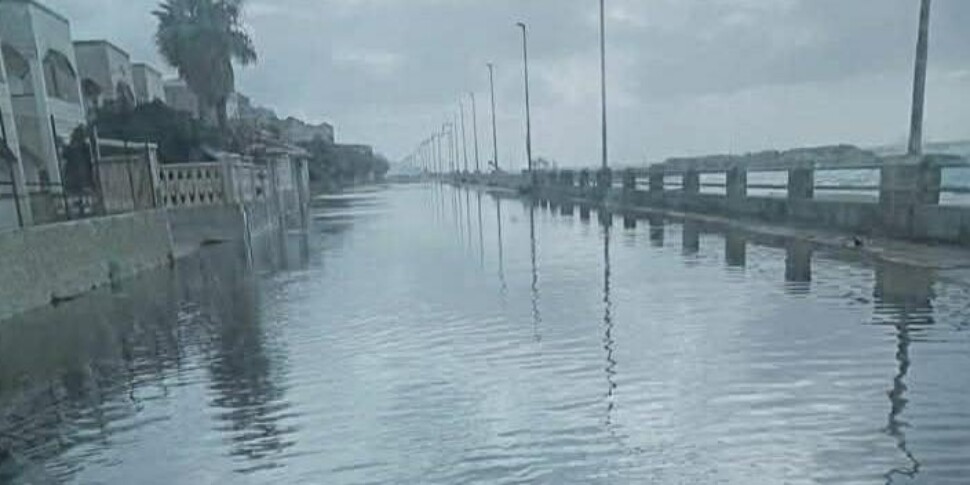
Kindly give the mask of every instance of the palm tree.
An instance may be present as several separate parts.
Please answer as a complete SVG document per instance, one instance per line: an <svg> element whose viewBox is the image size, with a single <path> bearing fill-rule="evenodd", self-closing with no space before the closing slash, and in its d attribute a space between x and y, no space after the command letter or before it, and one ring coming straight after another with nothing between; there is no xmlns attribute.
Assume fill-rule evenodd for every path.
<svg viewBox="0 0 970 485"><path fill-rule="evenodd" d="M243 0L164 0L153 14L159 21L155 41L161 55L167 62L178 70L179 75L197 96L206 114L215 110L219 127L226 128L226 105L228 97L235 89L234 61L242 65L250 65L258 59L252 40L243 27L240 19Z"/></svg>

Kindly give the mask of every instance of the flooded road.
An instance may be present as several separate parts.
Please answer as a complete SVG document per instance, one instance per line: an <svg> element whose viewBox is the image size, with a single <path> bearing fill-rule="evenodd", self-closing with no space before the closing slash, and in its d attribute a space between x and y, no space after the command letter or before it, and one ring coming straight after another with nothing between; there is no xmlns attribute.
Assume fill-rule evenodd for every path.
<svg viewBox="0 0 970 485"><path fill-rule="evenodd" d="M925 270L863 262L850 251L820 250L802 243L664 219L625 220L576 207L561 207L436 186L404 186L330 199L317 212L307 248L290 251L282 268L247 263L246 251L234 246L212 246L166 270L0 325L0 483L325 483L329 484L676 483L802 484L813 483L967 483L970 473L970 293Z"/></svg>

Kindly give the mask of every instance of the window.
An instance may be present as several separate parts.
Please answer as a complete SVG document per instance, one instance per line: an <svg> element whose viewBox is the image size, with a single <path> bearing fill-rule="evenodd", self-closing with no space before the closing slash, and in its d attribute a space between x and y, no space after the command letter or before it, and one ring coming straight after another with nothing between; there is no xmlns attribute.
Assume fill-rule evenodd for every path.
<svg viewBox="0 0 970 485"><path fill-rule="evenodd" d="M71 63L65 55L56 51L50 50L45 57L43 64L45 79L47 86L47 94L52 97L61 100L75 103L79 102L78 88L77 83L77 77Z"/></svg>
<svg viewBox="0 0 970 485"><path fill-rule="evenodd" d="M6 76L9 81L9 85L10 95L15 97L29 95L33 94L32 76L29 65L26 60L20 53L10 46L3 44L0 48L3 57L6 70Z"/></svg>

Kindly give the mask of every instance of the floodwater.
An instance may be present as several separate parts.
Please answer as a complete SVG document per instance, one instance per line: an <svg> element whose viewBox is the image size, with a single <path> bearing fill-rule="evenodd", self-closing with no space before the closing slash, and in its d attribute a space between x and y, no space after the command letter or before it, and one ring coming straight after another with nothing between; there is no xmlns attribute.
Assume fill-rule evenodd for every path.
<svg viewBox="0 0 970 485"><path fill-rule="evenodd" d="M576 207L555 206L442 187L405 186L329 199L317 212L308 243L277 268L248 259L238 246L210 246L175 267L0 325L0 483L166 483L485 484L530 483L567 484L714 483L773 484L969 483L970 471L970 292L926 270L864 262L850 250L824 250L784 239L758 237L709 225L663 219L629 220Z"/></svg>

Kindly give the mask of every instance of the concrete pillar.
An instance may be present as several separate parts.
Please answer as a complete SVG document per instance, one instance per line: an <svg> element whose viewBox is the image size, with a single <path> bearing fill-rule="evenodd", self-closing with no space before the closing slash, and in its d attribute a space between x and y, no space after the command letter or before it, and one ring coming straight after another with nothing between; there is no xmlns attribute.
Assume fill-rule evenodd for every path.
<svg viewBox="0 0 970 485"><path fill-rule="evenodd" d="M649 173L649 191L652 193L661 193L665 190L664 183L664 172L660 170L651 169Z"/></svg>
<svg viewBox="0 0 970 485"><path fill-rule="evenodd" d="M237 186L235 179L236 175L235 167L230 158L227 157L220 160L220 164L222 172L223 192L223 203L229 204L239 202L236 188Z"/></svg>
<svg viewBox="0 0 970 485"><path fill-rule="evenodd" d="M700 174L695 170L689 170L683 174L683 192L689 194L698 194L700 191Z"/></svg>
<svg viewBox="0 0 970 485"><path fill-rule="evenodd" d="M789 170L788 183L788 200L805 200L814 198L815 174L814 169L802 168L798 168Z"/></svg>
<svg viewBox="0 0 970 485"><path fill-rule="evenodd" d="M636 190L636 172L632 169L626 169L623 174L623 191L631 191Z"/></svg>
<svg viewBox="0 0 970 485"><path fill-rule="evenodd" d="M38 117L37 122L40 135L42 155L44 159L44 169L48 175L48 179L56 188L56 192L60 193L61 176L60 165L60 154L57 149L54 133L54 128L51 123L51 114L48 100L46 82L42 63L39 57L40 53L34 53L26 57L30 68L32 81L33 99L35 106L34 110Z"/></svg>
<svg viewBox="0 0 970 485"><path fill-rule="evenodd" d="M911 158L902 163L884 166L881 170L879 202L884 224L895 233L907 236L912 236L915 223L915 209L920 205L939 205L942 185L942 170L924 158Z"/></svg>
<svg viewBox="0 0 970 485"><path fill-rule="evenodd" d="M912 159L908 162L903 164L886 166L881 169L880 190L880 202L886 204L935 205L939 204L942 181L942 172L940 167L932 165L927 159Z"/></svg>
<svg viewBox="0 0 970 485"><path fill-rule="evenodd" d="M727 172L726 177L726 190L728 199L735 200L744 199L747 195L747 173L746 169L739 167L735 167Z"/></svg>

